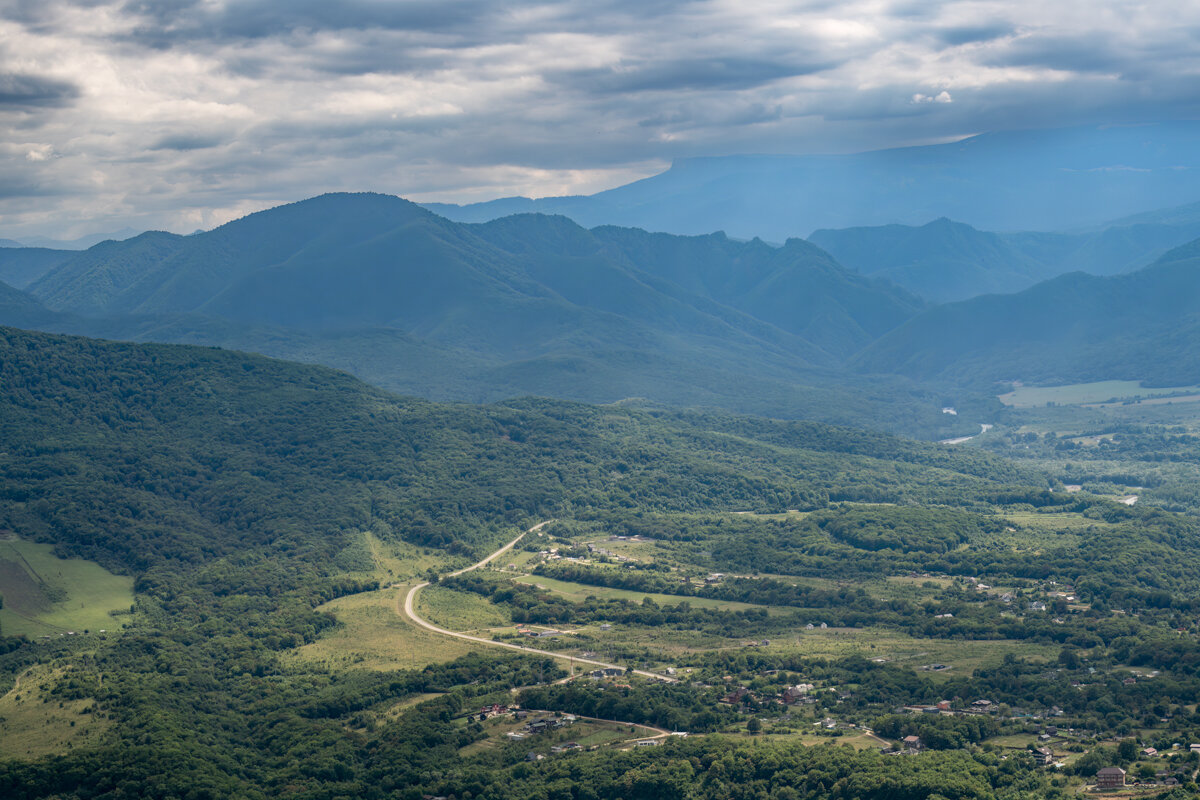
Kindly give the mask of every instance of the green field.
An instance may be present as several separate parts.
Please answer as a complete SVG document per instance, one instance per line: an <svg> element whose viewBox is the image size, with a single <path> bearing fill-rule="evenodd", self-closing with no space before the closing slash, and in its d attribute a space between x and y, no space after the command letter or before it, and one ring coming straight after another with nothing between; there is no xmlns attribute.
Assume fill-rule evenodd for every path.
<svg viewBox="0 0 1200 800"><path fill-rule="evenodd" d="M86 698L63 701L53 700L44 692L63 680L67 669L38 664L18 676L15 687L0 698L0 754L7 758L30 760L53 754L62 753L75 747L94 743L110 728L111 722L106 716L99 713L94 700Z"/></svg>
<svg viewBox="0 0 1200 800"><path fill-rule="evenodd" d="M1021 386L1008 393L1000 395L998 399L1007 406L1021 408L1043 406L1049 403L1064 405L1094 404L1110 402L1120 403L1138 398L1151 398L1177 394L1200 394L1200 386L1156 388L1143 388L1140 381L1118 381L1114 380L1049 387Z"/></svg>
<svg viewBox="0 0 1200 800"><path fill-rule="evenodd" d="M696 597L642 592L563 581L539 575L517 577L516 581L541 587L560 595L574 602L580 602L591 596L603 599L624 599L640 604L647 596L660 605L674 605L685 601L695 608L711 608L723 610L742 610L766 607L759 605L734 601L727 601Z"/></svg>
<svg viewBox="0 0 1200 800"><path fill-rule="evenodd" d="M380 670L414 669L455 659L478 648L464 641L433 633L410 623L398 613L398 603L402 603L408 586L346 596L320 606L319 610L332 613L338 621L338 626L326 632L315 642L290 651L285 656L285 660L299 665L308 662L317 664L324 668L360 668Z"/></svg>
<svg viewBox="0 0 1200 800"><path fill-rule="evenodd" d="M0 594L4 600L0 615L0 630L7 635L24 635L30 637L65 634L70 631L78 632L120 629L128 616L114 616L109 612L127 612L134 602L132 578L112 574L96 563L78 559L60 559L53 555L51 545L12 539L0 540Z"/></svg>
<svg viewBox="0 0 1200 800"><path fill-rule="evenodd" d="M440 586L434 585L421 589L416 602L416 610L419 616L436 625L455 631L477 633L493 628L512 626L512 619L501 607L492 604L487 599L473 593L456 591Z"/></svg>

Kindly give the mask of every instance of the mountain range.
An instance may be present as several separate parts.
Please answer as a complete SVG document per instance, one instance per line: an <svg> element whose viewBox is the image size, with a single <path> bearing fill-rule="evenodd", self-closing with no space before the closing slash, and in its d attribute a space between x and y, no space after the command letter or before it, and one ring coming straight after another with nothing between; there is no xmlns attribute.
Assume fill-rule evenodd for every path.
<svg viewBox="0 0 1200 800"><path fill-rule="evenodd" d="M121 241L137 235L139 231L129 227L125 227L120 230L102 233L92 233L70 239L60 239L36 235L22 236L19 240L0 238L0 248L39 248L65 250L84 250L104 241L111 240Z"/></svg>
<svg viewBox="0 0 1200 800"><path fill-rule="evenodd" d="M217 345L335 366L389 389L433 398L481 402L530 393L600 403L639 398L655 403L717 406L749 412L857 423L935 436L966 424L939 413L947 398L902 379L857 377L842 368L847 359L927 305L894 284L847 270L816 246L797 238L777 247L759 241L737 242L720 233L687 238L606 226L589 231L562 216L520 215L483 224L455 223L397 197L332 194L250 215L209 232L186 236L151 231L123 242L107 241L57 263L18 294L7 293L2 323L111 338Z"/></svg>
<svg viewBox="0 0 1200 800"><path fill-rule="evenodd" d="M936 379L983 386L1012 379L1046 386L1109 379L1141 380L1156 386L1182 386L1200 383L1200 310L1195 303L1200 294L1200 243L1199 239L1169 252L1149 267L1123 275L1101 277L1075 272L1055 278L1016 294L977 297L970 300L933 307L878 339L853 359L854 366L864 372L889 371L920 380Z"/></svg>
<svg viewBox="0 0 1200 800"><path fill-rule="evenodd" d="M23 249L0 250L0 273L14 284L0 286L0 324L115 339L212 345L336 367L389 390L440 400L487 402L528 394L591 402L705 406L785 418L809 418L939 438L970 431L995 411L995 383L1014 380L1041 384L1122 378L1170 386L1200 382L1200 320L1191 302L1200 294L1200 243L1183 244L1144 269L1106 276L1073 272L1031 285L1075 260L1119 271L1194 229L1197 207L1178 208L1075 234L998 234L943 219L924 226L825 231L778 246L715 234L684 236L611 226L587 229L564 217L523 213L485 223L456 223L398 197L335 193L261 212L190 237L152 231L122 242L106 241L82 252ZM989 283L999 291L1018 283L1029 288L936 305L916 295L939 299ZM822 243L858 269L847 269Z"/></svg>
<svg viewBox="0 0 1200 800"><path fill-rule="evenodd" d="M1196 172L1200 167L1200 122L1174 122L1139 126L1112 126L987 133L948 143L844 155L810 156L769 155L682 159L658 175L589 196L503 199L466 205L427 203L429 209L457 221L478 222L519 213L563 214L588 227L609 224L682 234L701 234L720 229L737 238L759 237L779 242L820 229L897 224L918 225L945 216L988 231L1063 230L1093 226L1114 218L1196 201Z"/></svg>
<svg viewBox="0 0 1200 800"><path fill-rule="evenodd" d="M1113 221L1096 230L1065 233L1033 232L999 233L980 231L968 225L943 218L918 227L899 225L815 231L808 239L836 257L839 262L862 273L885 278L932 302L950 302L987 294L1016 292L1064 273L1079 271L1095 275L1113 275L1144 267L1173 248L1200 237L1200 205L1195 203L1164 211Z"/></svg>

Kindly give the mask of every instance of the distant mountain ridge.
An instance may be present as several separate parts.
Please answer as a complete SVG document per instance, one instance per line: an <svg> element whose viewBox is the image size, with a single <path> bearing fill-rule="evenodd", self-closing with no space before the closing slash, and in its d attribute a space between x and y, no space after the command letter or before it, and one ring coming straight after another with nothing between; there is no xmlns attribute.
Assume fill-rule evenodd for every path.
<svg viewBox="0 0 1200 800"><path fill-rule="evenodd" d="M1173 248L1200 237L1200 203L1115 222L1098 230L1080 233L991 233L943 218L918 227L900 225L815 231L809 239L845 265L863 273L885 278L933 302L951 302L985 294L1017 292L1061 274L1076 271L1097 275L1112 275L1144 267Z"/></svg>
<svg viewBox="0 0 1200 800"><path fill-rule="evenodd" d="M661 174L589 196L509 198L461 206L431 203L426 207L457 221L480 222L518 213L564 214L587 228L607 224L689 235L722 230L735 237L782 241L823 229L899 224L918 225L945 216L988 231L1068 230L1156 208L1195 202L1200 161L1200 122L1174 122L1140 126L1105 126L1054 130L987 133L951 143L833 156L736 156L679 160Z"/></svg>
<svg viewBox="0 0 1200 800"><path fill-rule="evenodd" d="M138 235L141 231L126 227L117 231L102 233L93 233L71 239L59 239L42 236L22 236L21 240L0 239L0 247L56 249L61 250L84 250L104 241L111 240L122 241Z"/></svg>
<svg viewBox="0 0 1200 800"><path fill-rule="evenodd" d="M394 196L335 194L274 208L189 237L152 231L124 242L106 242L66 259L27 287L51 319L42 329L112 338L219 345L339 367L388 389L430 397L481 402L527 393L600 403L635 398L677 405L709 405L777 416L805 416L936 435L966 422L941 418L941 396L903 381L857 379L842 368L848 357L925 307L924 302L888 282L850 272L814 245L796 239L781 247L717 236L674 237L616 228L585 229L563 217L524 215L479 225L458 224ZM903 409L885 418L877 412L885 405Z"/></svg>
<svg viewBox="0 0 1200 800"><path fill-rule="evenodd" d="M855 367L866 372L889 371L919 380L934 379L985 385L992 382L1016 380L1046 385L1113 379L1141 380L1160 386L1200 383L1200 251L1199 239L1169 252L1149 267L1124 275L1100 277L1077 273L1066 274L1016 294L987 296L931 308L881 337L853 359Z"/></svg>
<svg viewBox="0 0 1200 800"><path fill-rule="evenodd" d="M73 251L18 247L12 248L0 248L0 281L20 289L25 288L55 267L76 255Z"/></svg>

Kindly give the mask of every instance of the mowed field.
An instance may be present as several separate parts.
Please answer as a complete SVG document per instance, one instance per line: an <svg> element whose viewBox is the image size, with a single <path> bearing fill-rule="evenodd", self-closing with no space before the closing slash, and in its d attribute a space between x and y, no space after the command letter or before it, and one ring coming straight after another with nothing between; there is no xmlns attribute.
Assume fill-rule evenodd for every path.
<svg viewBox="0 0 1200 800"><path fill-rule="evenodd" d="M320 606L318 610L333 614L340 625L322 634L318 640L289 652L284 658L297 662L313 662L328 668L359 668L385 670L418 669L428 665L450 661L477 648L470 643L434 633L413 625L397 612L397 602L402 603L409 585L346 596Z"/></svg>
<svg viewBox="0 0 1200 800"><path fill-rule="evenodd" d="M63 701L45 695L43 691L64 679L64 668L38 664L18 676L15 687L0 698L0 753L6 758L32 760L92 743L102 736L111 724L107 718L99 715L93 700L88 698Z"/></svg>
<svg viewBox="0 0 1200 800"><path fill-rule="evenodd" d="M726 601L707 598L642 592L563 581L538 575L530 575L515 578L519 582L541 587L574 602L581 602L590 596L602 599L623 599L640 604L647 596L660 605L675 605L684 601L695 608L712 608L731 611L770 607L735 601Z"/></svg>
<svg viewBox="0 0 1200 800"><path fill-rule="evenodd" d="M119 629L127 616L114 616L109 612L127 612L134 601L132 577L112 574L96 563L79 559L60 559L53 555L51 545L12 539L0 540L0 594L3 598L3 607L0 611L0 630L7 635L24 635L32 638L60 633Z"/></svg>
<svg viewBox="0 0 1200 800"><path fill-rule="evenodd" d="M1008 393L1000 395L998 399L1007 406L1022 408L1042 406L1051 403L1066 405L1098 404L1114 401L1119 403L1132 398L1152 398L1175 394L1200 394L1200 387L1193 386L1157 388L1144 388L1139 381L1104 381L1051 387L1022 386Z"/></svg>

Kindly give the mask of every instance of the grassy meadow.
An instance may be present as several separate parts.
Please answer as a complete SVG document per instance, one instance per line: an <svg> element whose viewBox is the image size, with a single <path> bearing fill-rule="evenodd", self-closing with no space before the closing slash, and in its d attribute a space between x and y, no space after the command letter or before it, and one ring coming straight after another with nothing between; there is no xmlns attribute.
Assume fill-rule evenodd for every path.
<svg viewBox="0 0 1200 800"><path fill-rule="evenodd" d="M7 635L24 635L32 638L77 632L120 629L129 616L115 612L127 612L134 601L132 578L110 573L98 564L80 559L62 559L55 556L51 545L10 538L0 541L0 594L4 600L0 615L0 629Z"/></svg>

